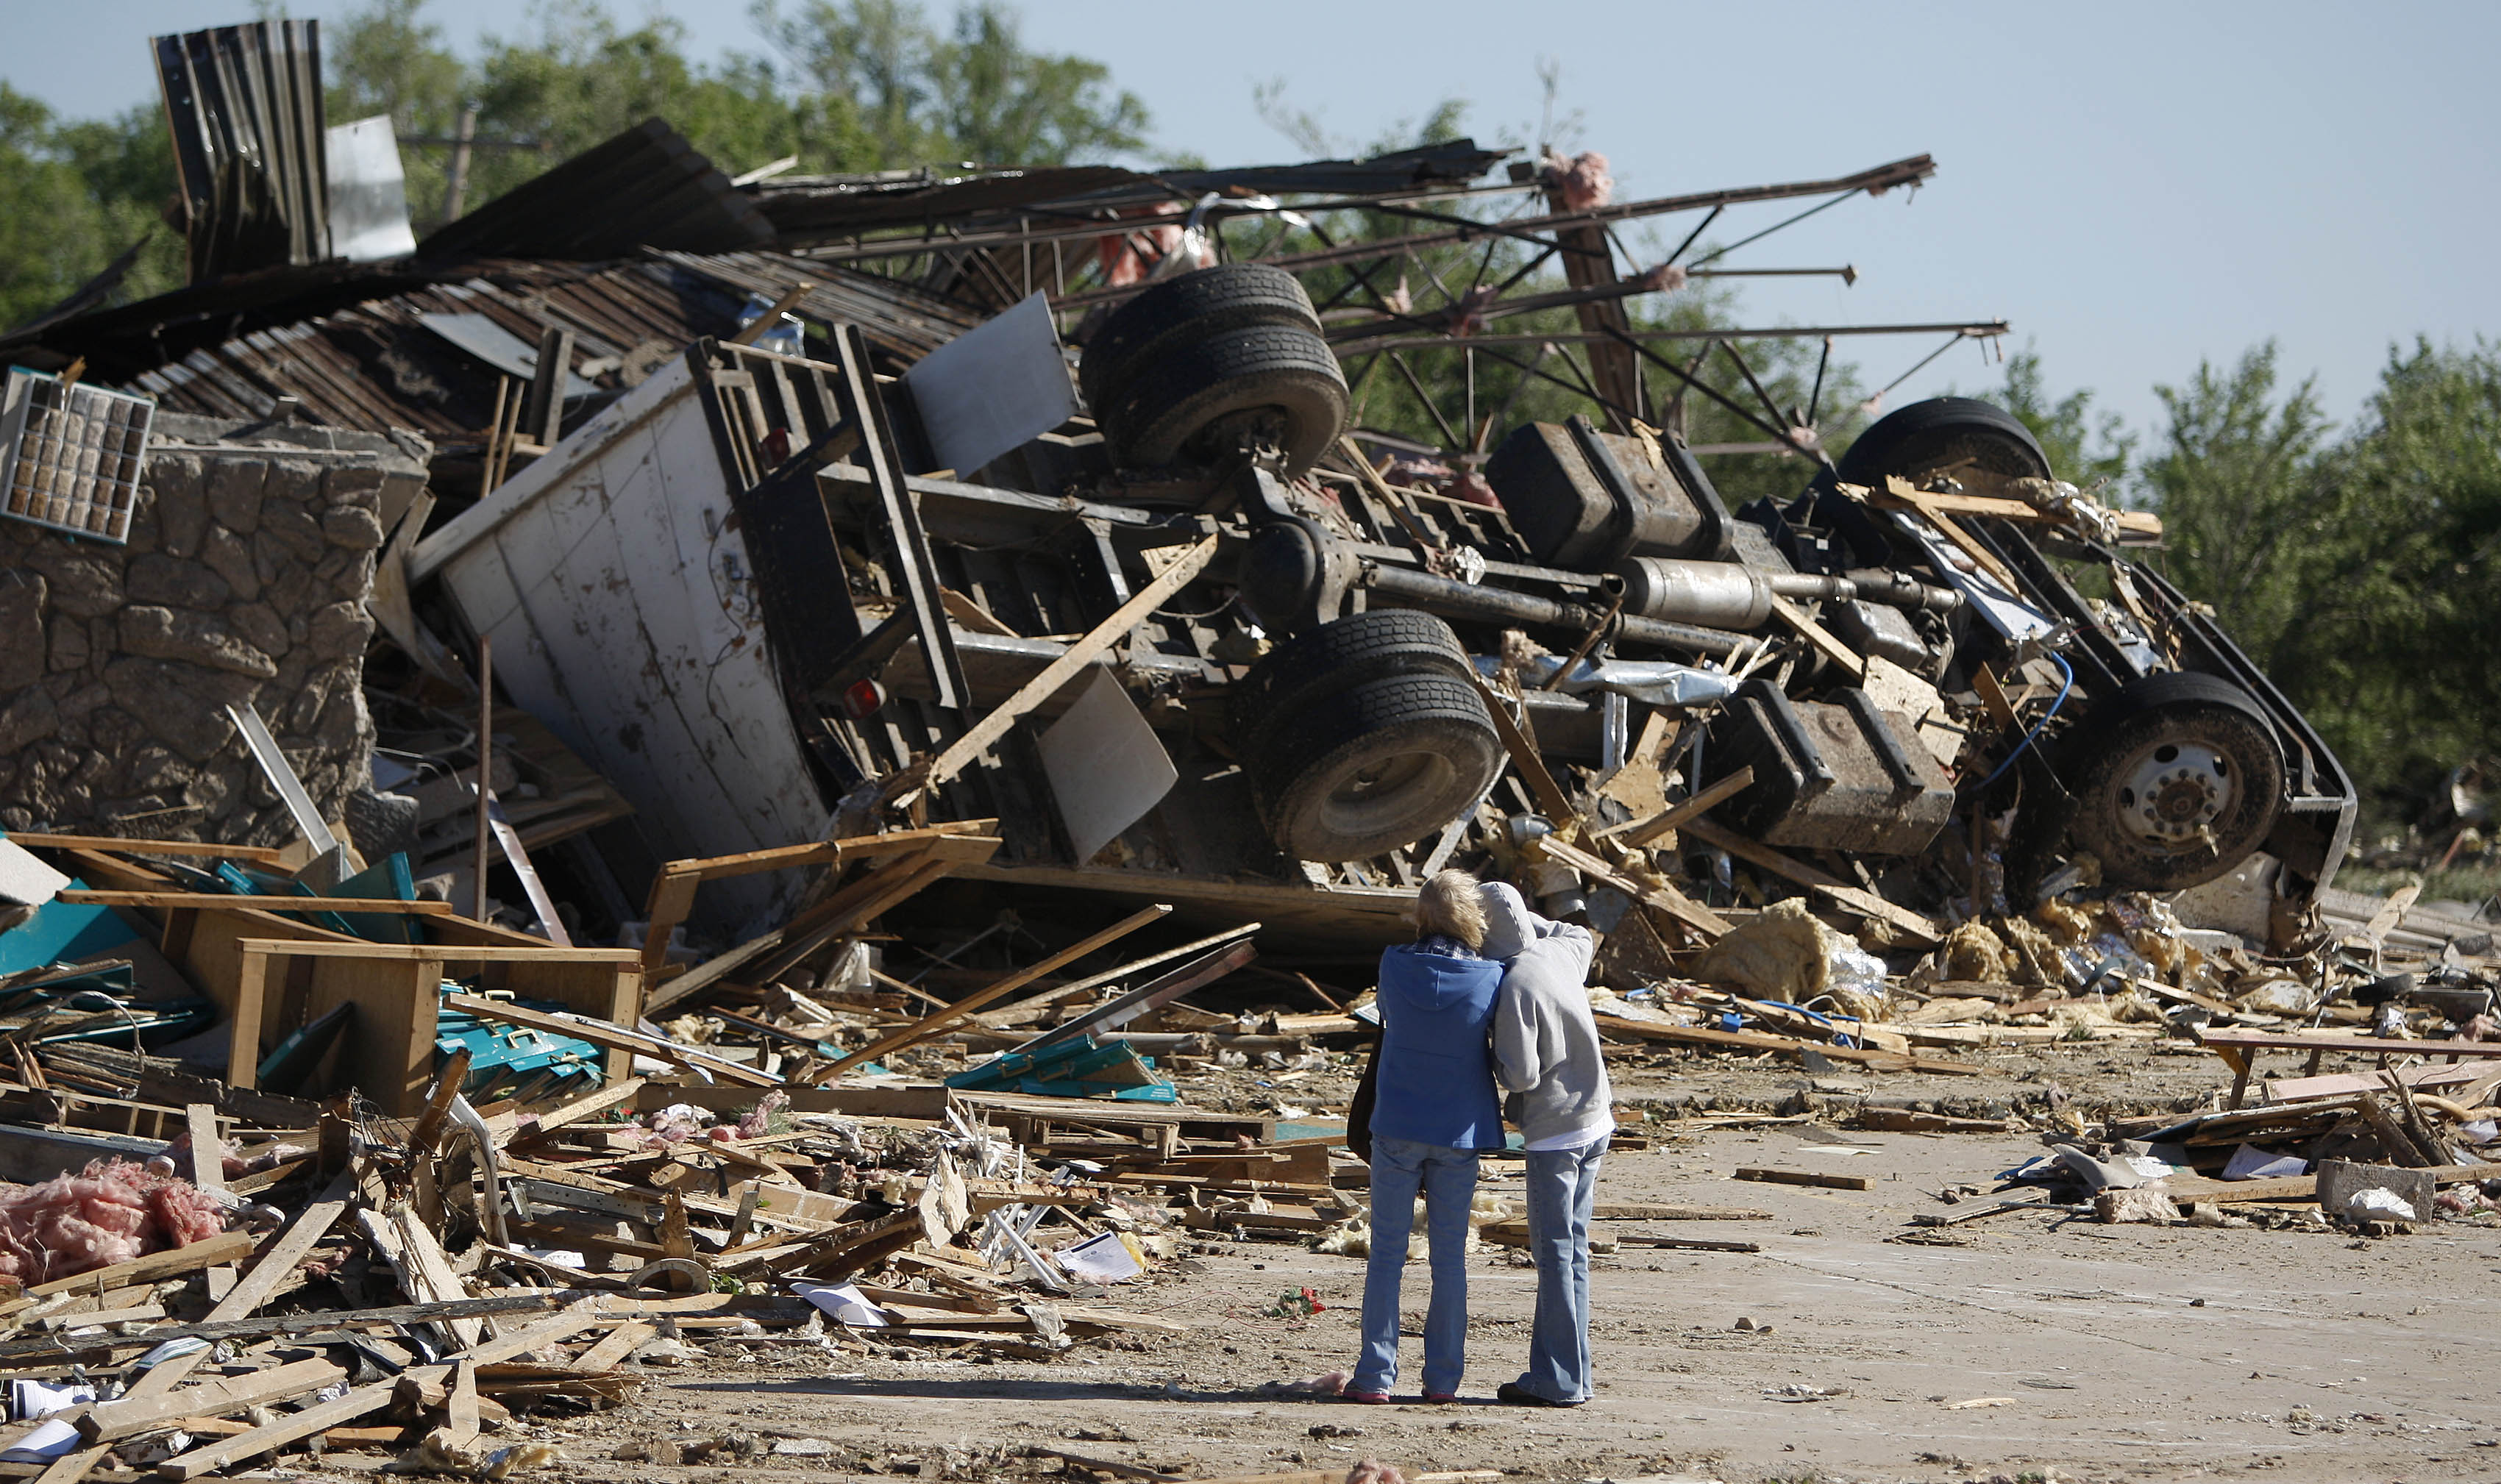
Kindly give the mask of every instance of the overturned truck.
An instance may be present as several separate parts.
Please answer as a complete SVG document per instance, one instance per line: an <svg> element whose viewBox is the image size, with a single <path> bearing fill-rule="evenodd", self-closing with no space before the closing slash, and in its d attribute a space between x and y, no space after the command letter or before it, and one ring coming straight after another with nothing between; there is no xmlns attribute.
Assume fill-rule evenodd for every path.
<svg viewBox="0 0 2501 1484"><path fill-rule="evenodd" d="M1414 882L1449 861L1572 860L1571 839L1606 843L1616 869L1550 874L1558 907L1612 912L1582 890L1648 891L1617 846L1677 842L1690 889L1728 903L1729 856L1803 883L1828 874L1858 901L1989 906L2070 868L2115 887L2173 891L2269 854L2291 900L2331 878L2352 829L2352 786L2318 736L2199 607L2123 552L2159 530L2063 482L2021 423L1987 403L1939 398L1883 417L1789 498L1730 508L1678 439L1646 426L1525 422L1496 442L1478 480L1412 477L1399 441L1348 428L1347 381L1295 276L1246 261L1163 278L1090 323L1073 371L1039 302L1001 315L895 378L881 378L856 328L837 327L825 359L704 339L416 548L412 577L439 577L517 698L637 800L653 845L671 855L732 855L907 812L920 821L997 817L1006 846L969 875L1214 903L1326 933L1385 934Z"/></svg>

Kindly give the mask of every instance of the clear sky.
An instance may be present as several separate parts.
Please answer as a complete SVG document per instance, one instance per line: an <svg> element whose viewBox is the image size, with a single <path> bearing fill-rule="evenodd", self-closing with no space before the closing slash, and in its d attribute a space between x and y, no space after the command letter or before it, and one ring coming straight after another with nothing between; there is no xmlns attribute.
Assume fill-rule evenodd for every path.
<svg viewBox="0 0 2501 1484"><path fill-rule="evenodd" d="M1272 0L1251 6L1026 0L1028 43L1099 58L1152 109L1154 145L1226 165L1298 157L1252 106L1253 86L1271 80L1349 143L1368 143L1456 95L1481 139L1536 134L1542 57L1560 65L1563 115L1578 115L1577 144L1610 155L1620 197L1836 175L1925 150L1941 171L1916 197L1853 202L1748 251L1756 266L1857 265L1856 287L1818 279L1749 289L1748 318L1858 322L2005 316L2042 355L2053 389L2089 386L2140 430L2160 416L2151 388L2274 336L2293 376L2316 374L2332 415L2353 415L2393 342L2501 336L2501 4L2477 3L2068 5L1533 3ZM250 17L250 0L112 0L100 6L0 0L0 78L72 115L106 114L153 97L145 35ZM680 19L697 55L764 49L740 2L616 0L622 20L656 11ZM431 0L429 14L455 41L534 27L513 0ZM1997 375L1966 347L1946 356L1890 400L1985 383ZM1880 341L1858 349L1870 384L1888 380L1929 346ZM350 0L295 0L290 14L337 17Z"/></svg>

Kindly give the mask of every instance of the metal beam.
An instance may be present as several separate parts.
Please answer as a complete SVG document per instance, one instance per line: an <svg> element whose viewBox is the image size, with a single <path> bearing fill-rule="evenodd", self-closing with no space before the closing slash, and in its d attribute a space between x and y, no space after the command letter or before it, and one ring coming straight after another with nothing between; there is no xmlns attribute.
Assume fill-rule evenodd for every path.
<svg viewBox="0 0 2501 1484"><path fill-rule="evenodd" d="M936 705L960 712L971 695L944 609L932 552L870 365L868 345L856 323L838 326L840 371L847 412L861 436L859 453L876 485L891 541L900 560L895 564L929 668ZM841 574L831 574L827 580L844 580Z"/></svg>
<svg viewBox="0 0 2501 1484"><path fill-rule="evenodd" d="M1580 331L1485 334L1457 339L1440 336L1363 341L1349 347L1361 352L1454 347L1463 345L1484 347L1602 343L1626 338L1639 342L1702 341L1914 334L1946 334L1984 339L2007 335L2012 327L2006 320L1973 322L1950 322L1840 326L1788 326L1745 328L1638 329L1617 333Z"/></svg>

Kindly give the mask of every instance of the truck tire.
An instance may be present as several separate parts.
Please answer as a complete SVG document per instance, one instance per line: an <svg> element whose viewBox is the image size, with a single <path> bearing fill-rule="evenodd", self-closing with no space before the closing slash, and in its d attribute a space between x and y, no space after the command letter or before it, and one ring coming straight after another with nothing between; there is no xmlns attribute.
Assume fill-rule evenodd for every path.
<svg viewBox="0 0 2501 1484"><path fill-rule="evenodd" d="M1972 398L1947 397L1913 403L1878 420L1855 439L1836 465L1836 475L1844 483L1877 486L1888 476L1911 478L1968 459L1981 470L2012 478L2052 476L2048 459L2028 428L2005 409Z"/></svg>
<svg viewBox="0 0 2501 1484"><path fill-rule="evenodd" d="M1252 324L1184 343L1141 369L1128 388L1096 413L1107 439L1125 464L1139 469L1170 465L1185 455L1212 460L1221 458L1237 436L1257 426L1283 449L1287 476L1305 472L1335 441L1347 422L1350 394L1338 362L1318 333L1301 325Z"/></svg>
<svg viewBox="0 0 2501 1484"><path fill-rule="evenodd" d="M1269 747L1245 757L1255 806L1272 840L1289 858L1325 862L1363 859L1396 849L1441 829L1472 808L1498 775L1506 755L1477 688L1466 680L1440 674L1389 675L1315 698L1276 727Z"/></svg>
<svg viewBox="0 0 2501 1484"><path fill-rule="evenodd" d="M1292 274L1265 263L1226 263L1185 274L1151 286L1114 311L1087 343L1079 365L1079 379L1088 408L1101 412L1125 391L1138 373L1184 343L1252 324L1296 324L1317 334L1321 327L1307 293Z"/></svg>
<svg viewBox="0 0 2501 1484"><path fill-rule="evenodd" d="M1282 643L1254 664L1236 690L1230 709L1230 733L1237 753L1248 758L1265 749L1280 720L1300 713L1317 698L1389 675L1441 674L1463 679L1472 662L1449 625L1437 616L1414 610L1389 609L1367 611L1311 628Z"/></svg>
<svg viewBox="0 0 2501 1484"><path fill-rule="evenodd" d="M2089 850L2102 862L2105 884L2127 889L2165 891L2192 886L2226 874L2265 841L2281 811L2285 779L2284 762L2266 712L2245 690L2209 675L2174 671L2138 679L2097 708L2060 748L2058 772L2073 797L2066 832L2069 848Z"/></svg>

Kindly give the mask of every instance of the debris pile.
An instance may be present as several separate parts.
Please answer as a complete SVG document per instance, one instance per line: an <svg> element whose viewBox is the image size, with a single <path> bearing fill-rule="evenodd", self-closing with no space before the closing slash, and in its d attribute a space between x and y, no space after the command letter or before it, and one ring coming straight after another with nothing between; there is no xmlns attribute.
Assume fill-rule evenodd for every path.
<svg viewBox="0 0 2501 1484"><path fill-rule="evenodd" d="M2017 419L1965 398L1913 403L1824 454L1822 384L1781 406L1739 343L1837 327L1718 333L1635 326L1624 302L1742 267L1617 264L1613 223L1919 183L1926 155L1834 179L1618 203L1602 155L1529 163L1460 141L1353 161L1146 176L1103 167L734 181L655 118L429 235L335 216L296 153L240 201L188 181L195 282L152 301L102 308L109 285L9 336L0 423L0 1357L50 1400L8 1447L60 1484L102 1466L192 1479L302 1444L398 1449L410 1468L500 1477L546 1462L525 1418L626 1402L646 1368L709 1356L954 1354L1033 1361L1187 1332L1119 1301L1120 1284L1184 1279L1196 1244L1256 1237L1359 1258L1372 1232L1343 1127L1378 958L1426 876L1461 866L1597 933L1597 1023L1627 1061L1975 1077L2003 1047L2093 1041L2205 1047L2235 1073L2224 1106L2087 1130L2049 1107L2052 1152L2019 1175L2128 1215L2281 1198L2366 1156L2340 1212L2385 1223L2471 1206L2492 1129L2491 935L2435 911L2335 893L2356 799L2333 754L2198 604L2130 558L2161 526L2064 481ZM205 32L193 54L283 60L312 48L311 22ZM1705 458L1788 459L1783 490L1725 499ZM1869 1127L2004 1132L2007 1119L1867 1103ZM1392 382L1446 435L1430 443L1365 421ZM1769 440L1718 447L1686 438L1700 398ZM2380 1078L2315 1074L2325 1054L2443 1058ZM177 130L275 124L210 88ZM1438 305L1374 275L1455 252ZM1732 363L1759 407L1701 380L1684 340ZM1524 1246L1519 1212L1488 1197L1472 1240ZM2314 1074L2250 1090L2256 1057L2289 1049ZM1993 339L1998 321L1844 329ZM1736 1252L1753 1244L1647 1235L1620 1241ZM1414 360L1466 364L1438 401ZM1514 416L1529 388L1580 412ZM232 230L280 199L285 232ZM1466 213L1517 194L1498 234Z"/></svg>

